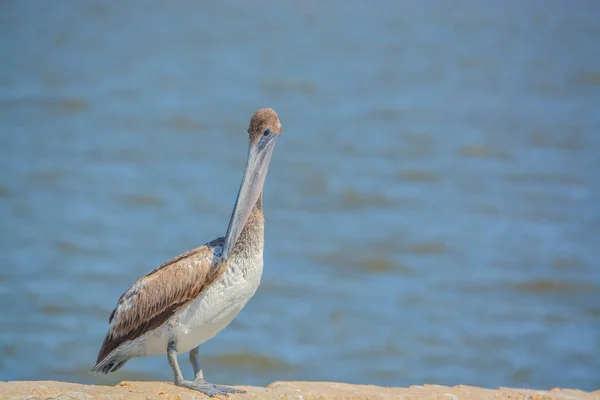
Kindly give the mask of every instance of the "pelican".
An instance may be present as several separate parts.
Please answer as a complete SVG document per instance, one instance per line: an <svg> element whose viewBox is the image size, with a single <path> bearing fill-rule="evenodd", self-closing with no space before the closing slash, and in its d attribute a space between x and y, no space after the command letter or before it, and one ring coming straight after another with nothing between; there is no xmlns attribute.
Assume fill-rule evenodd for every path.
<svg viewBox="0 0 600 400"><path fill-rule="evenodd" d="M256 111L252 116L248 127L249 145L246 167L225 237L218 238L169 260L133 284L119 299L109 318L109 328L92 371L106 374L118 370L131 358L166 354L174 376L174 383L179 386L199 391L210 396L244 392L230 387L208 383L204 378L198 359L198 346L213 337L230 323L254 295L260 283L263 268L264 218L262 206L262 190L275 144L282 131L280 120L274 109L266 108ZM193 381L185 380L178 364L177 354L188 352L195 376Z"/></svg>

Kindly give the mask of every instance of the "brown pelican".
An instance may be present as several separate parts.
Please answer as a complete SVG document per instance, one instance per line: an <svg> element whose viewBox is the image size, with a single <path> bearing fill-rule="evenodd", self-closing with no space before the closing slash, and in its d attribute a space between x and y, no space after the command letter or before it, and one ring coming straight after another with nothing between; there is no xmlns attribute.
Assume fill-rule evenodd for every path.
<svg viewBox="0 0 600 400"><path fill-rule="evenodd" d="M198 346L214 336L231 322L254 295L260 283L263 267L264 217L262 207L262 191L269 164L277 138L281 135L282 127L276 112L271 108L257 110L252 116L248 127L249 148L247 161L241 185L225 237L221 237L169 260L138 281L121 296L109 318L110 325L92 372L108 373L118 370L131 358L166 354L174 375L174 381L176 385L200 391L210 396L221 394L244 392L230 387L211 384L205 381L198 360ZM177 353L188 352L195 375L195 381L184 380L177 359Z"/></svg>

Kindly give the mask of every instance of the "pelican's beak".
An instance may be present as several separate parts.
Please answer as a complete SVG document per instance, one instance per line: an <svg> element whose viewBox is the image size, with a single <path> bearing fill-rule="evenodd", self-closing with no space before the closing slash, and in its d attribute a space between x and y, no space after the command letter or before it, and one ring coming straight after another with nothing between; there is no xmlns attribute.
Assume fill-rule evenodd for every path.
<svg viewBox="0 0 600 400"><path fill-rule="evenodd" d="M227 260L231 253L243 229L246 224L250 214L255 205L262 190L270 161L276 141L280 134L275 133L270 137L266 138L262 138L256 143L250 143L249 147L247 163L245 169L243 178L231 218L229 224L220 261L223 262Z"/></svg>

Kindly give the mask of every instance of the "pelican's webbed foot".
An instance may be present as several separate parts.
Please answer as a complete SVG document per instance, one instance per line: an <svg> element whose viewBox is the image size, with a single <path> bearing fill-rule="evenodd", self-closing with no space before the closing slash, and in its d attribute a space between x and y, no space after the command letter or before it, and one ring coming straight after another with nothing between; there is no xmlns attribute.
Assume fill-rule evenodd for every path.
<svg viewBox="0 0 600 400"><path fill-rule="evenodd" d="M202 383L194 381L186 381L184 380L179 382L175 382L176 385L190 389L199 391L209 396L223 395L227 395L231 393L246 393L245 391L226 386L218 385L205 382Z"/></svg>

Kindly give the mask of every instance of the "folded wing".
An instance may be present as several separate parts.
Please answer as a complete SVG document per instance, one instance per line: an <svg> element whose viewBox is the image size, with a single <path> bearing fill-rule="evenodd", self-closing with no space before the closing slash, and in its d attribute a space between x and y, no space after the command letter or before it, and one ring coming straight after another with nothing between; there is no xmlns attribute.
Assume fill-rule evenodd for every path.
<svg viewBox="0 0 600 400"><path fill-rule="evenodd" d="M189 251L165 263L138 281L120 297L116 307L109 317L110 326L99 353L97 363L98 364L122 343L133 340L150 331L160 326L178 310L186 304L196 298L224 272L225 264L219 265L218 261L224 238L220 238L205 245Z"/></svg>

